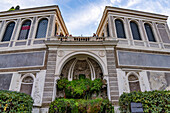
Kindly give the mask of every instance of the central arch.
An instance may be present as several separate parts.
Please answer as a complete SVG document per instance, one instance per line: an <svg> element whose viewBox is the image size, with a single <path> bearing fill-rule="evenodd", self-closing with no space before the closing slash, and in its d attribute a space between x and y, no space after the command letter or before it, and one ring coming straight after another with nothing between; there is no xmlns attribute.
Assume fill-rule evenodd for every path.
<svg viewBox="0 0 170 113"><path fill-rule="evenodd" d="M56 64L56 68L55 73L56 77L55 80L56 84L59 79L63 79L60 77L65 76L60 74L63 74L62 71L66 65L69 67L67 71L69 74L66 73L65 75L67 76L68 80L70 80L70 81L74 79L74 68L77 67L76 65L79 60L82 61L86 61L86 65L87 63L90 69L90 74L93 75L89 78L92 80L96 79L94 78L99 78L100 76L98 75L100 72L97 74L94 67L92 63L93 62L98 63L96 64L100 67L101 73L104 76L99 79L103 79L107 85L106 88L107 88L106 90L108 99L111 100L110 93L110 87L108 77L107 63L107 59L105 55L104 56L100 56L97 54L95 54L99 52L95 51L97 52L83 51L78 51L70 52L59 50L62 51L62 56L59 51L57 58ZM57 95L59 96L56 89L55 88L53 98L54 100ZM71 62L70 65L68 65L66 64L70 62ZM83 73L77 73L80 74L85 74ZM57 85L54 85L54 89L55 87Z"/></svg>
<svg viewBox="0 0 170 113"><path fill-rule="evenodd" d="M87 58L93 59L100 67L104 76L107 75L108 75L107 66L106 61L105 61L100 57L94 53L90 52L82 51L84 52L73 52L66 55L62 58L59 60L58 59L56 65L57 65L55 73L55 75L61 75L62 71L62 70L66 64L67 63L74 58L76 58L77 60L78 56L85 56L84 57L84 58L84 60L85 58L89 65L91 63L89 62L88 62ZM71 65L74 67L74 64ZM83 58L83 57L80 57L82 58Z"/></svg>

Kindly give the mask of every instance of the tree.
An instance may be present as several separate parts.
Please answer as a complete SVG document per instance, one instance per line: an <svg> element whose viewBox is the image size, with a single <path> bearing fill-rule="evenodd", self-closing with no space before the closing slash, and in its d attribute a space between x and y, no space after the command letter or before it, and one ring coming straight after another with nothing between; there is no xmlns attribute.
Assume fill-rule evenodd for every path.
<svg viewBox="0 0 170 113"><path fill-rule="evenodd" d="M15 10L20 10L20 6L18 4L15 8Z"/></svg>
<svg viewBox="0 0 170 113"><path fill-rule="evenodd" d="M13 6L8 10L11 11L15 10Z"/></svg>

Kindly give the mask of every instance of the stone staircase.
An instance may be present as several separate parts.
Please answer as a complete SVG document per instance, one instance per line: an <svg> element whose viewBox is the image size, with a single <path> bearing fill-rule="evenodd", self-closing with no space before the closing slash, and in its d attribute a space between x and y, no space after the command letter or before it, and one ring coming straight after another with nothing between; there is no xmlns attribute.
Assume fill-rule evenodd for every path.
<svg viewBox="0 0 170 113"><path fill-rule="evenodd" d="M52 101L53 94L54 82L54 78L56 63L56 59L57 51L55 50L49 50L48 56L47 67L45 82L44 89L42 104L43 107L48 107L49 105Z"/></svg>
<svg viewBox="0 0 170 113"><path fill-rule="evenodd" d="M114 105L118 105L119 95L118 85L117 74L116 69L115 58L114 51L112 50L107 50L106 52L107 62L108 68L109 80L110 92L111 100Z"/></svg>

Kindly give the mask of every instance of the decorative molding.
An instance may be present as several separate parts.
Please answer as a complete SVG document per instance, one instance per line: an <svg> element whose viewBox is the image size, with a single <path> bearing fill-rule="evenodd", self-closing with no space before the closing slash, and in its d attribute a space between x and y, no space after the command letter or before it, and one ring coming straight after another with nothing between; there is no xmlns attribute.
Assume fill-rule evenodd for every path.
<svg viewBox="0 0 170 113"><path fill-rule="evenodd" d="M100 50L98 53L100 57L104 57L106 54L107 53L103 50Z"/></svg>
<svg viewBox="0 0 170 113"><path fill-rule="evenodd" d="M65 53L63 50L59 50L58 52L58 56L61 57L62 57L66 54Z"/></svg>
<svg viewBox="0 0 170 113"><path fill-rule="evenodd" d="M40 84L38 83L42 81L41 78L36 78L35 85L34 89L35 88L33 95L34 101L34 105L40 104L41 98L40 92L41 93L43 93L39 91L41 90L38 88L42 86L38 85Z"/></svg>

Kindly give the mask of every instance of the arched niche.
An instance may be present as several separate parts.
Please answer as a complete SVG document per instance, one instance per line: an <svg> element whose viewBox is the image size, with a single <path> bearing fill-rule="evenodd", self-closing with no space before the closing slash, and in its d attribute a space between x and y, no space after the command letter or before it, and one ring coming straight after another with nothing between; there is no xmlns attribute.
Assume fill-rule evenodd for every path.
<svg viewBox="0 0 170 113"><path fill-rule="evenodd" d="M137 91L141 91L140 85L139 76L136 72L129 72L127 75L129 86L130 92Z"/></svg>
<svg viewBox="0 0 170 113"><path fill-rule="evenodd" d="M31 96L32 94L33 89L32 91L33 87L33 86L35 79L34 75L32 73L28 73L24 75L23 75L21 79L21 81L20 92L25 93Z"/></svg>
<svg viewBox="0 0 170 113"><path fill-rule="evenodd" d="M79 54L81 55L77 55L73 56L67 63L66 62L62 69L60 77L63 78L61 77L66 78L68 78L69 81L76 80L74 79L79 79L81 77L87 78L93 80L97 78L103 79L103 74L102 70L100 66L94 59L87 55Z"/></svg>

